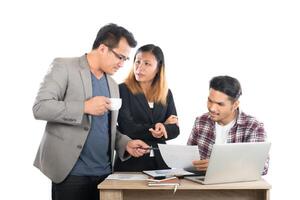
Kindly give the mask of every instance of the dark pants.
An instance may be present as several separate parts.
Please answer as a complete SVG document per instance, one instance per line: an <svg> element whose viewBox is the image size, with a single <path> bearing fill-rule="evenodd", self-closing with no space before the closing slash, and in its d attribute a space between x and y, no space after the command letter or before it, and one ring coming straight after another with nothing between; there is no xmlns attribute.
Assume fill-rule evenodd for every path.
<svg viewBox="0 0 300 200"><path fill-rule="evenodd" d="M57 184L52 182L52 200L99 200L99 190L97 189L97 185L103 181L108 175L100 176L74 176L70 175L62 182Z"/></svg>

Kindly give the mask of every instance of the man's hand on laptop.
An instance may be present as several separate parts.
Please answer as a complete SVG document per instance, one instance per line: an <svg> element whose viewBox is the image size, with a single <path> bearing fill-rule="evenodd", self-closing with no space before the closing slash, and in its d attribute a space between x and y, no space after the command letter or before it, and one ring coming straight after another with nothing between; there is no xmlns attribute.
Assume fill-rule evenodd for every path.
<svg viewBox="0 0 300 200"><path fill-rule="evenodd" d="M208 166L209 159L205 159L203 160L195 160L192 162L194 167L198 170L201 171L206 171Z"/></svg>

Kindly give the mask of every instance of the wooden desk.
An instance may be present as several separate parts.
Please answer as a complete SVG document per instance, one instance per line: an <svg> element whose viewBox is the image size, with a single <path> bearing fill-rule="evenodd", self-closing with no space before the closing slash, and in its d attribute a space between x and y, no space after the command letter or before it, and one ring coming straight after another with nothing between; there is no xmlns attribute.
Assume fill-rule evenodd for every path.
<svg viewBox="0 0 300 200"><path fill-rule="evenodd" d="M271 189L271 185L262 179L258 181L249 182L231 183L224 184L204 185L199 184L185 179L181 179L181 182L175 194L173 194L174 188L173 186L168 186L150 187L147 185L147 181L135 181L113 180L106 180L97 186L100 191L100 200L152 200L154 199L165 200L173 199L171 200L196 200L216 200L220 199L225 200L270 200L269 190Z"/></svg>

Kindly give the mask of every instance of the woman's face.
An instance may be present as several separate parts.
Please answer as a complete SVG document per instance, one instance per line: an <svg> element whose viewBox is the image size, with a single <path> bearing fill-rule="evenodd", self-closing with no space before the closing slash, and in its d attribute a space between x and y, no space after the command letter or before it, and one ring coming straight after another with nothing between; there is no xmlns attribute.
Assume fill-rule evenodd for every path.
<svg viewBox="0 0 300 200"><path fill-rule="evenodd" d="M137 54L134 63L134 72L136 80L140 83L152 83L153 80L157 72L158 72L157 61L155 57L152 53L148 52L141 52Z"/></svg>

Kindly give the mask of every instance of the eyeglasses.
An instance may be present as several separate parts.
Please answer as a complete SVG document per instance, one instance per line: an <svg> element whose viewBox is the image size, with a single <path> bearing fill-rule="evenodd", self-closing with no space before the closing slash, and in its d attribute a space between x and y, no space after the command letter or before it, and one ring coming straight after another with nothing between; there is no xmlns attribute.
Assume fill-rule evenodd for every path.
<svg viewBox="0 0 300 200"><path fill-rule="evenodd" d="M112 49L110 47L110 50L116 57L117 58L122 61L124 62L128 60L130 60L128 59L130 58L123 55L119 54Z"/></svg>

